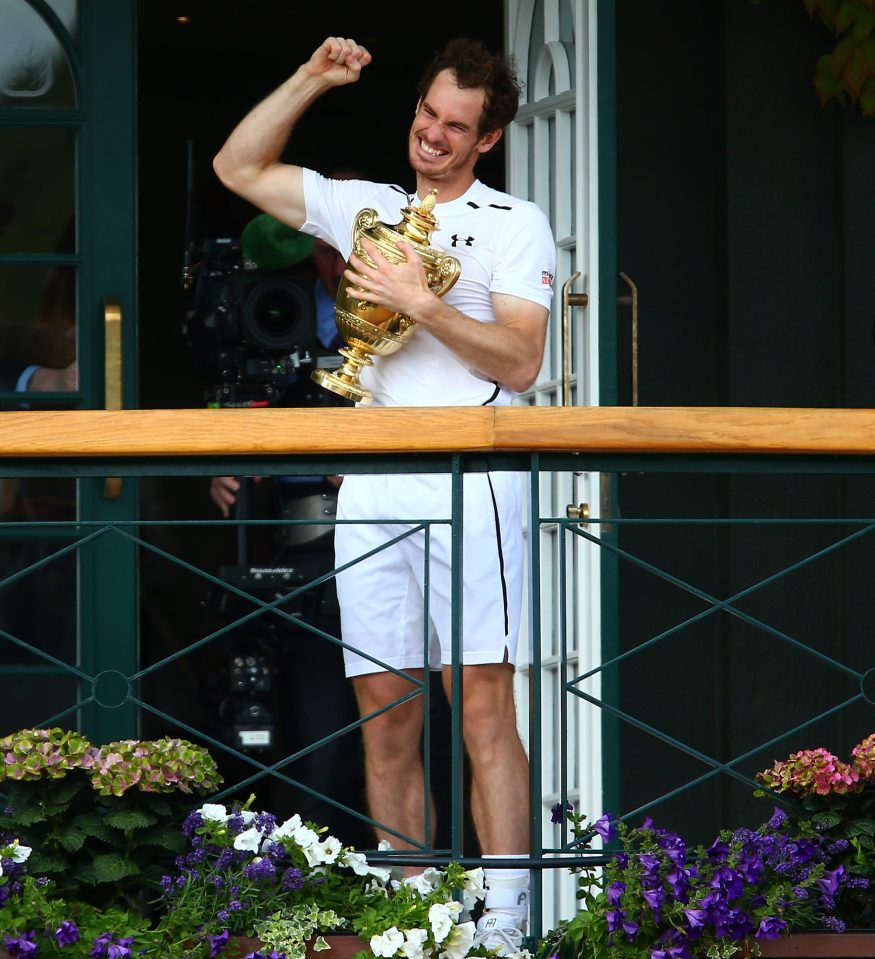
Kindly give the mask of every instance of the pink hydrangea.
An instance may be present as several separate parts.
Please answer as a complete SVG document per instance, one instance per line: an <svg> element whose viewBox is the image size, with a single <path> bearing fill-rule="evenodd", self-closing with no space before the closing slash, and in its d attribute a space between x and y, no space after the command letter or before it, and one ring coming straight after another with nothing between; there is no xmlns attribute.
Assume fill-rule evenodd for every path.
<svg viewBox="0 0 875 959"><path fill-rule="evenodd" d="M842 794L858 791L862 786L858 769L840 760L824 748L819 748L792 753L788 760L776 762L771 769L758 773L756 779L776 793L787 794L798 798L815 794L819 795Z"/></svg>
<svg viewBox="0 0 875 959"><path fill-rule="evenodd" d="M875 733L873 733L852 749L853 764L859 772L862 779L871 779L875 778Z"/></svg>
<svg viewBox="0 0 875 959"><path fill-rule="evenodd" d="M58 779L66 775L68 771L79 767L94 751L89 741L75 732L58 729L46 729L37 728L22 730L0 739L0 754L3 760L0 764L0 779L23 780L34 780L44 778Z"/></svg>

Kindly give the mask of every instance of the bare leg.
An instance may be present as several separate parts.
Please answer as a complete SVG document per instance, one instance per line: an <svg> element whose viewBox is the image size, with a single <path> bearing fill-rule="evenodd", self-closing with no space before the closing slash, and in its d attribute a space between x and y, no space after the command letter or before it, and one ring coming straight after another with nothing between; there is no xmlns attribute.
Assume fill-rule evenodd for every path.
<svg viewBox="0 0 875 959"><path fill-rule="evenodd" d="M424 779L420 748L423 719L423 700L421 696L392 707L362 725L365 750L365 770L366 790L370 813L373 818L418 843L425 843ZM409 694L413 688L410 682L392 673L384 672L355 677L352 681L361 715L365 716ZM387 839L395 849L412 848L412 844L378 827L376 831L378 839ZM411 676L421 680L423 670L408 670ZM433 810L430 819L434 822Z"/></svg>
<svg viewBox="0 0 875 959"><path fill-rule="evenodd" d="M472 814L483 854L498 855L526 854L529 848L528 761L517 731L513 687L513 667L508 663L464 666L463 677L463 734L472 769ZM452 684L450 668L446 666L443 676L445 690L450 697Z"/></svg>

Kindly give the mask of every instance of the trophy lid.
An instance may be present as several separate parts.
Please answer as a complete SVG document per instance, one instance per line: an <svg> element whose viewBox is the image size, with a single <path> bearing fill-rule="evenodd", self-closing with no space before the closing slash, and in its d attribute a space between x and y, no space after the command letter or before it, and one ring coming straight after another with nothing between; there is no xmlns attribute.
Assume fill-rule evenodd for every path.
<svg viewBox="0 0 875 959"><path fill-rule="evenodd" d="M418 208L410 205L402 210L402 221L396 228L412 241L428 246L432 233L440 226L432 213L437 201L438 189L431 189Z"/></svg>

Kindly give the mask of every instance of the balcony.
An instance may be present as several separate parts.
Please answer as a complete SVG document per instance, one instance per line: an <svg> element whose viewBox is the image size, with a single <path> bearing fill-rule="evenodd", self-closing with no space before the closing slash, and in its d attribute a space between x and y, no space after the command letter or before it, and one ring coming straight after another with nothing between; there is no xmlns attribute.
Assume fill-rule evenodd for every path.
<svg viewBox="0 0 875 959"><path fill-rule="evenodd" d="M337 647L343 637L304 626L289 605L333 576L316 577L270 599L220 578L217 556L200 565L175 547L208 529L220 536L294 525L298 520L221 520L205 506L187 516L178 506L141 508L136 483L230 474L272 476L370 472L453 474L453 513L437 520L405 517L422 532L448 523L458 538L464 474L489 469L527 474L528 583L518 682L518 721L531 758L532 865L542 873L533 910L546 924L574 907L566 871L582 854L548 815L553 803L569 800L593 817L607 810L634 820L647 812L660 822L701 832L763 813L752 796L754 772L803 744L842 748L871 731L875 692L870 647L875 412L865 410L609 408L514 408L503 409L207 410L24 412L0 414L0 475L16 483L80 480L75 511L34 522L12 515L0 526L0 543L42 542L38 560L1 572L6 597L65 561L75 573L75 640L51 652L34 633L3 626L0 680L8 703L38 681L52 696L24 696L28 724L78 725L100 742L167 727L205 743L237 772L225 792L258 791L271 781L307 792L295 765L336 740L358 736L356 718L287 755L234 748L214 730L190 721L185 684L208 650L221 649L242 625L270 621L308 630L317 643ZM144 647L142 608L172 585L196 604L205 589L235 596L242 610L218 627L186 632L172 650ZM432 790L441 793L446 817L439 844L419 851L427 858L481 861L466 825L459 696L455 693L446 723L448 765L431 773ZM367 825L364 808L316 795L312 797ZM409 692L431 704L432 686L423 682ZM48 610L59 598L33 590ZM575 496L588 489L588 515ZM148 584L137 576L146 563L151 570Z"/></svg>

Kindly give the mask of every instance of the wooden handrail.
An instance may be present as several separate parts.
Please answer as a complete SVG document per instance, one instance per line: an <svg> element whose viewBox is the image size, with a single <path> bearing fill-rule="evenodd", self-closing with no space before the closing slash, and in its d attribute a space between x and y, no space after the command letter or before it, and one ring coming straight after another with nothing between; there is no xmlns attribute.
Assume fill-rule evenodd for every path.
<svg viewBox="0 0 875 959"><path fill-rule="evenodd" d="M742 453L870 455L875 452L875 410L863 409L606 407L570 408L540 407L421 408L223 409L92 411L20 411L0 413L0 457L73 457L228 456L272 454L423 453L497 451L639 453Z"/></svg>

